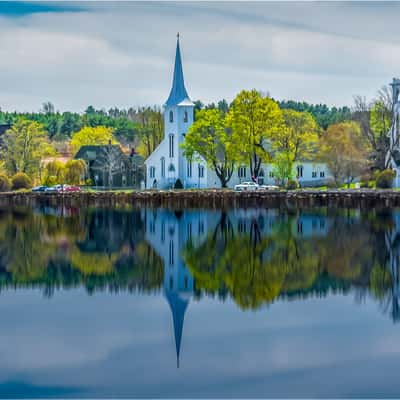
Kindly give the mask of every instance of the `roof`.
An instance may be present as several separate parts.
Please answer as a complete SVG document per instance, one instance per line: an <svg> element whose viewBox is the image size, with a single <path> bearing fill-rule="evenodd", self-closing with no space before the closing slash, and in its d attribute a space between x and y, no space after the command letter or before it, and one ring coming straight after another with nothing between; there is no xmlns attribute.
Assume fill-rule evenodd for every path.
<svg viewBox="0 0 400 400"><path fill-rule="evenodd" d="M128 162L128 161L134 164L139 165L143 164L144 158L136 153L129 155L125 154L122 150L119 144L115 145L86 145L81 147L78 151L74 157L74 159L95 160L99 160L105 156L105 150L112 148L116 150L120 153L121 157L124 161Z"/></svg>
<svg viewBox="0 0 400 400"><path fill-rule="evenodd" d="M11 124L5 123L0 123L0 135L4 134L7 130L11 128Z"/></svg>
<svg viewBox="0 0 400 400"><path fill-rule="evenodd" d="M103 153L105 149L112 148L117 149L115 150L119 151L122 155L123 153L119 145L87 145L80 147L74 158L77 159L94 159L100 154L98 153Z"/></svg>
<svg viewBox="0 0 400 400"><path fill-rule="evenodd" d="M178 36L176 50L175 63L174 70L172 87L168 98L165 105L169 107L171 106L186 105L194 105L189 97L185 87L184 80L182 64L180 49L179 40L179 34Z"/></svg>

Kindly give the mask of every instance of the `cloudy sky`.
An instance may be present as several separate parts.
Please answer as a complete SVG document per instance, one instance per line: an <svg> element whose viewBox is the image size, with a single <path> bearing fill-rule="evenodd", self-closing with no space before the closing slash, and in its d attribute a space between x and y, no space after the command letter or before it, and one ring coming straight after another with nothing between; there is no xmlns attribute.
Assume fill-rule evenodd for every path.
<svg viewBox="0 0 400 400"><path fill-rule="evenodd" d="M39 110L43 101L52 101L59 110L83 111L89 103L100 108L161 104L166 100L171 82L176 33L180 32L186 85L192 99L200 99L204 102L217 101L222 98L232 99L239 90L257 88L279 99L292 99L332 105L351 105L355 94L360 94L371 99L379 88L400 74L400 40L398 22L400 3L368 2L323 2L242 2L126 2L12 3L2 2L0 6L0 107L5 110Z"/></svg>

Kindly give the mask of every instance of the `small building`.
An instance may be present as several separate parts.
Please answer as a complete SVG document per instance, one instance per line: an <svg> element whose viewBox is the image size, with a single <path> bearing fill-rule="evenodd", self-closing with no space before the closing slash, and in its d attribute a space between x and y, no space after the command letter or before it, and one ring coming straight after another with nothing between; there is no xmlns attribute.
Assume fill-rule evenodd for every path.
<svg viewBox="0 0 400 400"><path fill-rule="evenodd" d="M92 145L82 146L77 153L74 158L84 160L87 166L87 174L86 179L90 179L92 186L115 188L124 188L129 187L136 188L140 188L141 183L144 179L144 172L143 161L145 160L132 149L130 154L125 154L119 145L107 144L109 145Z"/></svg>
<svg viewBox="0 0 400 400"><path fill-rule="evenodd" d="M11 128L12 125L8 123L1 123L0 121L0 136L4 135L7 130Z"/></svg>

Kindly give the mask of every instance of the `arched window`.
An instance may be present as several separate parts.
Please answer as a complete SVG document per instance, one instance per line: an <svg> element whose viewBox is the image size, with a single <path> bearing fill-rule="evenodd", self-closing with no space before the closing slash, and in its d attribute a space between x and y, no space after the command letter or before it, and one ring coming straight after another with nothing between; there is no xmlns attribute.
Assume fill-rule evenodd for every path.
<svg viewBox="0 0 400 400"><path fill-rule="evenodd" d="M169 113L169 122L172 123L173 121L173 113L171 110Z"/></svg>
<svg viewBox="0 0 400 400"><path fill-rule="evenodd" d="M174 157L174 136L175 135L171 134L169 136L169 157L172 158Z"/></svg>
<svg viewBox="0 0 400 400"><path fill-rule="evenodd" d="M175 172L175 168L173 164L171 163L168 168L168 171L171 172Z"/></svg>
<svg viewBox="0 0 400 400"><path fill-rule="evenodd" d="M161 175L164 179L165 175L165 159L163 156L161 159Z"/></svg>
<svg viewBox="0 0 400 400"><path fill-rule="evenodd" d="M300 165L298 166L297 167L297 178L302 178L303 176L303 167L304 166Z"/></svg>
<svg viewBox="0 0 400 400"><path fill-rule="evenodd" d="M185 124L186 123L188 122L188 114L186 110L184 112L184 120L183 118Z"/></svg>

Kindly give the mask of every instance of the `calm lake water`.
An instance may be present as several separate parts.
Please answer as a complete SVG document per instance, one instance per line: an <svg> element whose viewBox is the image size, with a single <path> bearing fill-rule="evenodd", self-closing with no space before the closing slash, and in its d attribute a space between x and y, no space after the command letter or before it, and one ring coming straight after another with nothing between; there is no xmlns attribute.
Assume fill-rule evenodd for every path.
<svg viewBox="0 0 400 400"><path fill-rule="evenodd" d="M18 208L0 212L0 397L363 397L400 397L400 391L400 316L399 301L400 211L308 210L239 209L227 211L182 210L64 209L49 208L33 209Z"/></svg>

